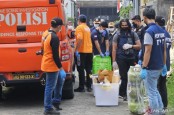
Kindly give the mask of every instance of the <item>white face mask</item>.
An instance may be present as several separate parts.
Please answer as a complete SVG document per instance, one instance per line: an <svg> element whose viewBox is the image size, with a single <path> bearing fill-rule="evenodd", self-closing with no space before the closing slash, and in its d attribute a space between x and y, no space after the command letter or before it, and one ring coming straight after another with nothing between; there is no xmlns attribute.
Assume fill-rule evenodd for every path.
<svg viewBox="0 0 174 115"><path fill-rule="evenodd" d="M58 28L58 32L61 32L62 28L62 26L59 26Z"/></svg>
<svg viewBox="0 0 174 115"><path fill-rule="evenodd" d="M73 30L73 26L68 26L69 31L70 30Z"/></svg>
<svg viewBox="0 0 174 115"><path fill-rule="evenodd" d="M103 30L99 30L100 33L103 33L105 31Z"/></svg>
<svg viewBox="0 0 174 115"><path fill-rule="evenodd" d="M109 32L113 32L114 30L114 28L109 28L107 29Z"/></svg>
<svg viewBox="0 0 174 115"><path fill-rule="evenodd" d="M96 28L99 27L99 24L94 24L95 29Z"/></svg>

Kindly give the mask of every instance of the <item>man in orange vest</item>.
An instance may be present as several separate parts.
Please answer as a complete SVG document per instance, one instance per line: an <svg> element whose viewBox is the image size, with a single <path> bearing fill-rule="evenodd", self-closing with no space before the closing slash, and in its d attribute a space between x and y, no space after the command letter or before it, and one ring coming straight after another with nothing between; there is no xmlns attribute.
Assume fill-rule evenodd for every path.
<svg viewBox="0 0 174 115"><path fill-rule="evenodd" d="M41 70L45 72L46 74L46 81L44 99L44 106L45 108L44 115L50 115L54 114L55 115L60 115L59 109L59 104L57 101L57 100L59 97L59 92L58 75L65 79L66 75L65 71L63 70L61 62L59 56L59 44L60 42L58 37L56 33L61 31L61 28L63 24L63 21L59 18L56 17L51 20L51 28L43 33L42 40L42 46L43 54L41 66ZM53 90L54 92L54 96L52 99ZM53 106L57 109L55 110L54 108L53 110Z"/></svg>
<svg viewBox="0 0 174 115"><path fill-rule="evenodd" d="M87 19L85 15L81 14L78 18L78 26L77 26L75 34L76 38L76 46L75 53L77 61L77 69L79 73L79 87L73 91L78 92L85 92L84 86L85 82L85 76L84 69L86 70L86 74L87 80L86 84L87 88L87 91L90 92L92 91L91 87L92 81L89 75L91 74L92 66L92 60L93 56L92 51L92 45L90 29L87 25L87 23L86 25Z"/></svg>

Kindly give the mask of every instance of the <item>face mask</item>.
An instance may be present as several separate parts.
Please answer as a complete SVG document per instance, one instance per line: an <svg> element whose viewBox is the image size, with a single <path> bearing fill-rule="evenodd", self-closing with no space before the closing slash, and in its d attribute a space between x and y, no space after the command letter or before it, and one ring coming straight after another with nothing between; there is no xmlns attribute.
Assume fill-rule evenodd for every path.
<svg viewBox="0 0 174 115"><path fill-rule="evenodd" d="M132 23L134 28L137 28L139 26L137 24L133 23Z"/></svg>
<svg viewBox="0 0 174 115"><path fill-rule="evenodd" d="M99 27L99 24L94 24L95 29L96 28Z"/></svg>
<svg viewBox="0 0 174 115"><path fill-rule="evenodd" d="M121 29L125 31L129 28L125 27L123 28Z"/></svg>
<svg viewBox="0 0 174 115"><path fill-rule="evenodd" d="M114 28L109 28L107 29L109 32L113 32L114 30Z"/></svg>
<svg viewBox="0 0 174 115"><path fill-rule="evenodd" d="M59 31L57 32L61 32L62 28L62 26L57 27L60 29L58 29Z"/></svg>
<svg viewBox="0 0 174 115"><path fill-rule="evenodd" d="M68 26L69 31L70 30L73 30L73 26Z"/></svg>
<svg viewBox="0 0 174 115"><path fill-rule="evenodd" d="M99 30L100 33L103 33L105 31L103 30Z"/></svg>

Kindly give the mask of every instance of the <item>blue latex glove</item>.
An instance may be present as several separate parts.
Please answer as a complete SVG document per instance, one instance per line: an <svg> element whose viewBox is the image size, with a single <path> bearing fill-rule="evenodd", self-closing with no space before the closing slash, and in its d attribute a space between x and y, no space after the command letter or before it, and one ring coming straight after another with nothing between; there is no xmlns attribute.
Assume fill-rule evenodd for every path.
<svg viewBox="0 0 174 115"><path fill-rule="evenodd" d="M66 74L64 70L62 68L59 72L59 74L61 77L62 78L66 78Z"/></svg>
<svg viewBox="0 0 174 115"><path fill-rule="evenodd" d="M140 50L138 54L138 58L140 59L142 54L142 50Z"/></svg>
<svg viewBox="0 0 174 115"><path fill-rule="evenodd" d="M164 65L162 70L162 74L161 74L164 78L167 74L167 67L168 66Z"/></svg>
<svg viewBox="0 0 174 115"><path fill-rule="evenodd" d="M139 60L138 63L140 65L142 65L142 60Z"/></svg>
<svg viewBox="0 0 174 115"><path fill-rule="evenodd" d="M108 52L107 50L105 53L106 56L109 56L110 54L109 50Z"/></svg>
<svg viewBox="0 0 174 115"><path fill-rule="evenodd" d="M104 55L103 52L102 54L101 52L100 55L103 59Z"/></svg>
<svg viewBox="0 0 174 115"><path fill-rule="evenodd" d="M140 76L143 80L144 79L147 77L147 70L145 69L141 69Z"/></svg>
<svg viewBox="0 0 174 115"><path fill-rule="evenodd" d="M80 55L78 51L76 51L75 54L76 58L77 57Z"/></svg>

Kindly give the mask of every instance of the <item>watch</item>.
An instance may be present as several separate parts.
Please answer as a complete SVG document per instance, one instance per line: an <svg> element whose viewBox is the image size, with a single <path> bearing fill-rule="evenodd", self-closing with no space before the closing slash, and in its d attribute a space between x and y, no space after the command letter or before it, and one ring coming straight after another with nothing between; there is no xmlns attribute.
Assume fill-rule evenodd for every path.
<svg viewBox="0 0 174 115"><path fill-rule="evenodd" d="M142 67L142 69L148 69L148 67Z"/></svg>

